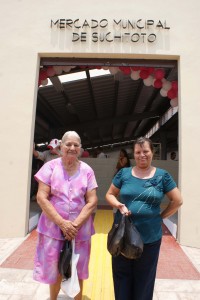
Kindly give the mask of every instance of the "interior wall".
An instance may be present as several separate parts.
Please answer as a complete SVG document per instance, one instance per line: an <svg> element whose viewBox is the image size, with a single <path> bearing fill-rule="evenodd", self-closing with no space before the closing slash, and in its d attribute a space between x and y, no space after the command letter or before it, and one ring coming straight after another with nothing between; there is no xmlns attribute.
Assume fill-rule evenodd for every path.
<svg viewBox="0 0 200 300"><path fill-rule="evenodd" d="M117 159L115 158L82 158L80 159L90 165L93 169L94 170L98 185L97 193L98 197L98 205L107 205L107 203L105 200L105 195L112 181L116 168ZM155 167L162 168L166 170L172 175L174 179L178 186L178 163L179 162L175 161L154 160L152 163ZM135 160L131 159L131 165L134 166L134 161Z"/></svg>
<svg viewBox="0 0 200 300"><path fill-rule="evenodd" d="M0 84L2 95L0 118L1 122L0 139L0 147L5 150L1 156L1 204L0 237L11 237L24 236L27 232L27 222L29 206L30 171L32 159L32 149L38 74L38 67L39 57L49 56L58 57L90 57L164 59L178 59L179 63L179 150L179 185L185 202L180 211L180 229L179 241L185 245L200 247L199 201L198 184L198 171L200 167L200 161L198 155L194 155L194 151L199 148L198 129L200 124L199 117L200 105L198 93L198 87L200 63L199 55L200 45L200 40L198 39L200 22L199 16L200 4L198 0L187 1L175 2L171 0L165 2L154 0L150 3L148 0L131 2L127 0L122 1L116 0L114 4L105 0L95 3L91 0L80 3L77 11L77 3L69 3L63 0L34 1L28 0L13 0L2 3L0 14L2 27L0 32L1 44L1 57ZM114 19L143 19L166 20L170 28L169 32L160 30L158 42L154 43L143 43L133 44L129 42L119 43L106 43L100 42L94 43L90 41L74 43L71 40L71 33L65 30L61 31L50 29L50 19L56 20L61 18L99 20L105 18L110 21Z"/></svg>

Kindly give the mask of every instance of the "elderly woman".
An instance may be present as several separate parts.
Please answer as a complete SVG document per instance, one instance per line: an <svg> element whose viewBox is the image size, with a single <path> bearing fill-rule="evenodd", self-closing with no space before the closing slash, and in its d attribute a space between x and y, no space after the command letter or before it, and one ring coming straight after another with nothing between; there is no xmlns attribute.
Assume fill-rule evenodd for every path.
<svg viewBox="0 0 200 300"><path fill-rule="evenodd" d="M136 166L122 169L116 174L106 195L106 199L111 206L117 208L115 219L116 224L120 218L121 214L125 214L129 215L140 233L142 239L144 243L144 249L141 258L134 260L128 259L122 255L116 257L112 257L112 262L115 298L117 300L151 300L153 297L153 292L158 259L162 235L162 219L166 218L174 214L182 204L182 198L176 184L170 174L165 170L152 166L153 150L153 145L150 139L142 138L136 140L133 148L133 152ZM160 206L165 194L170 199L169 204L161 213ZM120 194L120 201L116 198Z"/></svg>
<svg viewBox="0 0 200 300"><path fill-rule="evenodd" d="M93 219L92 216L97 204L97 199L96 192L97 184L94 173L90 166L83 162L78 160L81 149L81 141L79 135L73 131L68 131L63 135L61 145L62 157L49 161L36 173L35 177L39 184L37 196L37 201L43 211L39 220L37 229L38 233L38 240L35 259L33 278L40 282L50 284L50 300L56 300L60 289L62 278L58 271L58 263L59 255L65 239L70 240L75 239L75 253L80 254L77 269L79 281L81 289L80 293L75 298L75 300L82 300L82 281L88 278L88 268L90 253L91 241L91 237L94 233Z"/></svg>

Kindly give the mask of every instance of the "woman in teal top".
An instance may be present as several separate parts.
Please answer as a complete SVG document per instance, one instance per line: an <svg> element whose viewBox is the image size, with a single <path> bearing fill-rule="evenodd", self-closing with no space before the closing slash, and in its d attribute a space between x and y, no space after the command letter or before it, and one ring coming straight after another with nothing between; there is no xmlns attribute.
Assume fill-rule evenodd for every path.
<svg viewBox="0 0 200 300"><path fill-rule="evenodd" d="M181 195L171 175L166 171L155 167L151 165L153 154L153 145L150 139L142 138L136 140L133 149L136 166L122 169L116 174L106 195L106 199L111 206L118 209L115 218L116 223L120 218L121 214L125 214L129 215L140 233L144 244L144 249L141 258L137 260L130 260L121 255L112 258L113 275L115 295L115 300L151 300L153 297L153 293L158 259L162 234L162 219L170 216L174 214L182 203ZM161 214L160 209L160 205L165 195L169 198L169 205Z"/></svg>

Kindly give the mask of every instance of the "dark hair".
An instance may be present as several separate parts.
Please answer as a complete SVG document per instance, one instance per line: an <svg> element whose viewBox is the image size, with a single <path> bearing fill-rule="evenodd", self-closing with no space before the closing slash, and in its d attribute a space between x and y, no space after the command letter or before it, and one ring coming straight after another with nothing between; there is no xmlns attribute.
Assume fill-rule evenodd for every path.
<svg viewBox="0 0 200 300"><path fill-rule="evenodd" d="M134 152L135 146L136 144L141 146L141 148L146 141L148 143L150 148L153 154L154 152L154 147L152 141L148 138L142 137L140 137L136 139L133 145L133 150Z"/></svg>
<svg viewBox="0 0 200 300"><path fill-rule="evenodd" d="M127 162L126 167L130 167L131 163L130 165L130 161L127 151L124 149L120 149L120 153L121 151L127 159Z"/></svg>

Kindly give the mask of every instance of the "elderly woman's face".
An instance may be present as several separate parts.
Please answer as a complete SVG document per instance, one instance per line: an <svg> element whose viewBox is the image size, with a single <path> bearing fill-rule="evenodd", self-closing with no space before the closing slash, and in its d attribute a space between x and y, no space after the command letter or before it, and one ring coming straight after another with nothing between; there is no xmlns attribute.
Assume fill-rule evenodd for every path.
<svg viewBox="0 0 200 300"><path fill-rule="evenodd" d="M81 146L79 140L75 137L70 137L66 139L64 143L62 143L61 148L63 156L69 156L78 157L80 154L81 150Z"/></svg>
<svg viewBox="0 0 200 300"><path fill-rule="evenodd" d="M148 168L151 164L153 156L153 154L149 144L146 140L142 145L136 144L134 148L134 156L136 164L136 166L140 167L141 168Z"/></svg>

